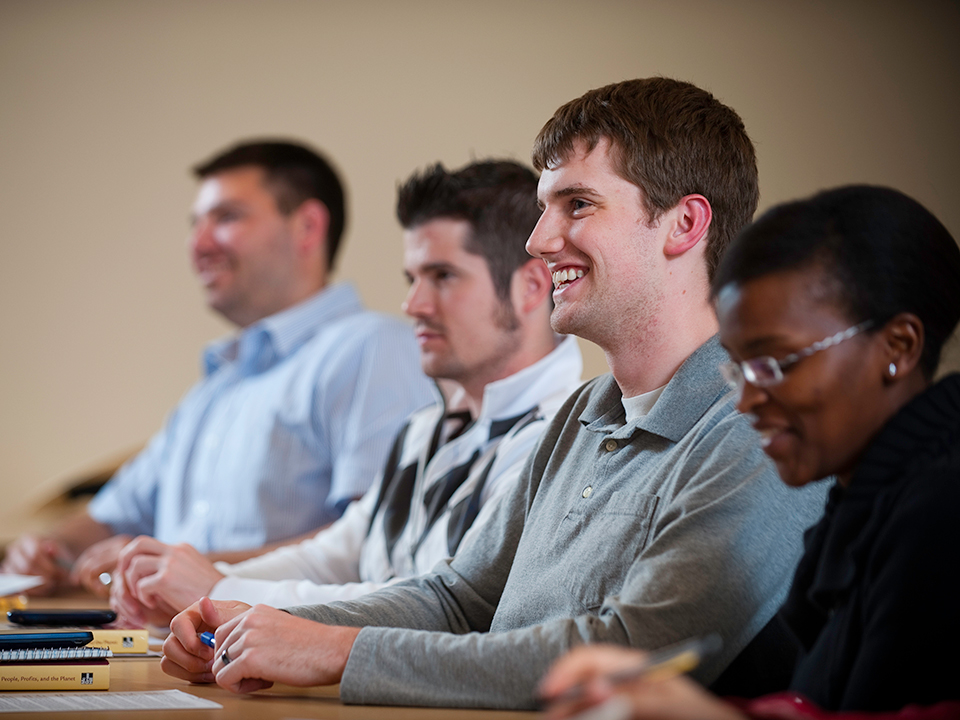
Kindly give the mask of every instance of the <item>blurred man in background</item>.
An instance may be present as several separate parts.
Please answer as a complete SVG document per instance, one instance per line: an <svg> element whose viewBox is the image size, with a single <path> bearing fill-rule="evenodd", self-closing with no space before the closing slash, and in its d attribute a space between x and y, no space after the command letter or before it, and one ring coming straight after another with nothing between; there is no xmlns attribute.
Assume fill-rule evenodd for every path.
<svg viewBox="0 0 960 720"><path fill-rule="evenodd" d="M329 284L345 224L344 191L335 171L317 152L296 143L263 141L238 144L195 168L201 186L194 206L189 251L209 306L239 328L238 335L210 345L203 354L204 378L190 390L146 448L117 472L84 511L47 536L23 536L8 547L2 570L45 577L40 593L79 583L104 596L107 591L100 575L113 569L119 552L133 535L146 534L170 543L188 542L202 552L235 559L256 555L267 544L298 538L336 519L350 501L363 495L383 463L397 429L409 413L430 401L430 385L419 369L417 349L410 328L398 320L366 311L350 284Z"/></svg>

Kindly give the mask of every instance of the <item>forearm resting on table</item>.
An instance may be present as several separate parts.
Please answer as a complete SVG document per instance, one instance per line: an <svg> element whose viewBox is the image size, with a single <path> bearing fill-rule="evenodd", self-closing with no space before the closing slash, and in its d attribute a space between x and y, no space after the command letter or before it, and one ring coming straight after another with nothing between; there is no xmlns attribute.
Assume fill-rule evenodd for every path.
<svg viewBox="0 0 960 720"><path fill-rule="evenodd" d="M325 529L327 525L309 531L298 536L273 542L258 548L251 548L242 550L210 552L205 554L206 558L212 562L223 562L234 564L256 557L260 556L277 549L286 546L298 544L313 537L319 532Z"/></svg>
<svg viewBox="0 0 960 720"><path fill-rule="evenodd" d="M107 525L96 521L85 511L73 517L49 536L70 552L74 560L84 551L91 546L115 535L114 531Z"/></svg>

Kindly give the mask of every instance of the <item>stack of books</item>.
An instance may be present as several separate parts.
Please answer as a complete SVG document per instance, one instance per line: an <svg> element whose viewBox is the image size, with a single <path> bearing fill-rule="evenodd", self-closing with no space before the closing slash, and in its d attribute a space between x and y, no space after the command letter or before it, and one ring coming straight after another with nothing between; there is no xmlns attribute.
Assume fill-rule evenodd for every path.
<svg viewBox="0 0 960 720"><path fill-rule="evenodd" d="M114 654L109 648L89 646L94 639L94 633L90 631L65 631L0 632L0 690L9 691L53 690L105 690L109 688L109 664L107 659Z"/></svg>

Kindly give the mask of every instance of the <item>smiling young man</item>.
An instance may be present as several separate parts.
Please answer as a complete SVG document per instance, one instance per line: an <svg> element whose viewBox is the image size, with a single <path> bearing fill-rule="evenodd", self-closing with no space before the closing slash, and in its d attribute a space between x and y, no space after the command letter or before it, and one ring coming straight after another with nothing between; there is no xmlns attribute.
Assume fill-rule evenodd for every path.
<svg viewBox="0 0 960 720"><path fill-rule="evenodd" d="M738 115L698 87L664 78L628 81L594 90L560 108L537 137L533 161L542 171L538 193L543 212L527 249L544 260L555 280L553 327L594 341L605 351L612 373L590 381L568 399L546 431L514 490L472 545L428 574L343 605L288 607L288 613L203 600L174 619L162 666L174 675L246 692L277 681L295 684L339 683L343 701L362 703L534 708L537 683L553 660L577 644L603 641L650 649L710 633L720 634L724 647L693 671L700 682L714 683L732 661L769 622L783 598L801 549L801 535L822 510L823 489L790 491L781 484L717 368L726 357L716 338L717 325L709 300L709 276L728 241L751 217L759 197L754 151ZM217 655L197 641L197 631L216 628Z"/></svg>
<svg viewBox="0 0 960 720"><path fill-rule="evenodd" d="M148 534L167 542L188 542L202 552L238 551L248 557L265 544L300 536L336 519L349 501L364 494L389 451L391 439L408 413L428 403L431 388L418 368L416 347L409 328L398 320L365 311L351 285L329 283L345 222L344 193L337 175L325 160L307 147L287 142L251 142L233 147L195 168L201 183L193 211L188 251L210 307L240 329L236 336L210 345L203 356L205 377L189 391L145 450L120 470L81 513L47 537L23 537L8 548L4 571L46 576L44 591L79 580L91 590L106 592L98 574L113 569L119 550L136 534ZM73 563L69 576L62 566Z"/></svg>
<svg viewBox="0 0 960 720"><path fill-rule="evenodd" d="M363 498L349 506L340 520L310 539L237 565L213 564L188 545L169 547L151 538L136 538L122 553L119 565L123 580L112 593L112 605L128 619L166 625L172 616L203 596L279 606L350 599L427 570L467 545L493 516L497 503L512 488L539 435L565 398L579 386L582 361L574 338L561 339L550 329L550 278L542 262L528 256L523 246L540 215L535 204L537 177L530 169L511 162L486 161L450 173L439 165L410 178L399 190L398 216L404 228L404 272L411 286L402 308L414 320L424 373L446 384L448 399L413 414L398 435L382 478Z"/></svg>

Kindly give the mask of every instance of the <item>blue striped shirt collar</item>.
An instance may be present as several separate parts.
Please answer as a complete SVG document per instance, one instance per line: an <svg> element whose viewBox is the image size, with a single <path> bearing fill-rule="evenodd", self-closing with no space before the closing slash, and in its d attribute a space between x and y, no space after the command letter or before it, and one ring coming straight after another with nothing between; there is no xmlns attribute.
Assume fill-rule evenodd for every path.
<svg viewBox="0 0 960 720"><path fill-rule="evenodd" d="M237 335L211 342L204 351L203 360L205 374L210 375L226 363L238 360L241 367L250 372L267 367L290 355L316 334L318 327L362 310L361 302L351 283L339 283L327 287L302 302L252 324Z"/></svg>

